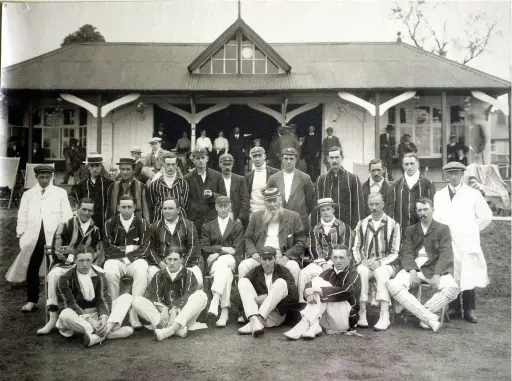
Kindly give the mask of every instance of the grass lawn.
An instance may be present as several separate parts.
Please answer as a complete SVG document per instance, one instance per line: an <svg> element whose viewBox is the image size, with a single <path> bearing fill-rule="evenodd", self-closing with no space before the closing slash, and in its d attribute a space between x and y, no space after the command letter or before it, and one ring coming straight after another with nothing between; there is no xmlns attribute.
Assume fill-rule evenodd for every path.
<svg viewBox="0 0 512 381"><path fill-rule="evenodd" d="M371 330L360 330L363 336L322 336L313 341L290 342L281 334L290 327L281 327L267 330L261 339L236 335L235 315L226 329L217 329L209 322L210 329L190 333L187 339L173 338L159 343L155 342L151 333L145 330L138 331L128 340L108 341L97 347L84 349L81 338L65 339L55 332L45 337L37 337L34 332L45 323L42 309L33 314L24 315L19 310L24 300L24 289L11 289L3 277L17 253L17 242L14 237L15 211L2 211L0 215L0 244L1 249L0 272L0 335L0 380L216 380L257 381L270 380L396 380L433 381L510 380L510 323L511 319L510 308L510 227L510 222L493 222L482 235L483 248L487 259L491 284L487 289L478 291L477 324L469 324L462 320L451 320L437 334L419 329L413 317L404 322L400 319L386 332L377 333Z"/></svg>

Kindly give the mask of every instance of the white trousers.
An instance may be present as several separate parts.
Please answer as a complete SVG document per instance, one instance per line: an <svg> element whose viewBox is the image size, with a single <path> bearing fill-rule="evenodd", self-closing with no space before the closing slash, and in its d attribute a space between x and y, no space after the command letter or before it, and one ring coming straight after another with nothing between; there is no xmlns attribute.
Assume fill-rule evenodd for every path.
<svg viewBox="0 0 512 381"><path fill-rule="evenodd" d="M74 333L81 334L91 334L94 332L94 328L82 315L78 315L75 311L69 308L65 308L60 314L56 326L61 334L66 337L71 337ZM107 323L115 323L114 330L119 328L132 305L133 296L127 294L123 294L112 302L112 309L108 319ZM99 322L99 318L96 307L89 309L85 309L84 312L90 316L90 317Z"/></svg>
<svg viewBox="0 0 512 381"><path fill-rule="evenodd" d="M194 267L188 267L187 269L191 270L194 274L198 283L198 287L202 289L203 283L203 278L202 273L200 269L197 265L192 266ZM156 274L157 272L161 270L158 266L153 265L148 267L147 276L148 280L147 284L149 285Z"/></svg>
<svg viewBox="0 0 512 381"><path fill-rule="evenodd" d="M329 334L333 334L348 331L350 327L349 324L349 318L351 307L347 301L322 303L318 300L316 304L312 304L308 303L305 308L301 311L301 315L311 324L319 320L321 327ZM319 277L312 278L312 287L329 287L333 284Z"/></svg>
<svg viewBox="0 0 512 381"><path fill-rule="evenodd" d="M437 292L423 305L408 290L414 285L411 281L409 272L405 270L401 270L394 279L387 281L386 284L392 296L409 311L422 321L433 320L438 320L436 313L442 309L442 307L446 305L457 297L459 289L452 275L449 274L441 276ZM419 279L424 283L430 284L430 280L424 277L423 272L418 272Z"/></svg>
<svg viewBox="0 0 512 381"><path fill-rule="evenodd" d="M265 327L272 327L281 325L284 321L287 315L281 315L276 308L277 304L288 295L288 290L286 281L280 277L273 283L270 291L262 304L258 307L255 298L258 296L251 282L246 278L241 278L238 283L238 287L244 310L245 316L249 318L254 315L259 315L263 317Z"/></svg>
<svg viewBox="0 0 512 381"><path fill-rule="evenodd" d="M137 296L144 295L148 284L148 263L143 259L138 259L131 263L127 264L120 260L116 259L108 259L104 265L104 269L109 289L110 294L113 300L119 296L120 284L121 277L126 276L133 278L132 295Z"/></svg>
<svg viewBox="0 0 512 381"><path fill-rule="evenodd" d="M195 323L201 312L207 305L207 296L202 290L198 290L192 294L185 305L179 312L175 320L174 321L178 323L183 327ZM154 304L149 300L141 296L135 296L133 300L132 307L136 314L149 322L151 326L149 328L153 330L157 327L160 322L160 313ZM169 318L168 328L173 323Z"/></svg>
<svg viewBox="0 0 512 381"><path fill-rule="evenodd" d="M236 265L235 258L230 254L220 256L212 265L210 271L210 275L213 275L213 282L211 286L211 291L220 294L220 308L229 308L231 305L230 298L233 279L233 275Z"/></svg>
<svg viewBox="0 0 512 381"><path fill-rule="evenodd" d="M239 279L243 278L251 270L261 264L252 258L249 258L242 261L239 265L238 269ZM294 279L295 284L297 285L300 271L300 266L296 261L292 260L288 260L285 266L291 272Z"/></svg>
<svg viewBox="0 0 512 381"><path fill-rule="evenodd" d="M47 299L47 306L52 305L58 306L56 290L60 277L71 268L63 268L57 266L52 269L47 275L47 288L48 292Z"/></svg>
<svg viewBox="0 0 512 381"><path fill-rule="evenodd" d="M367 267L363 265L359 265L357 268L357 272L359 273L361 282L361 287L360 302L367 302L369 293L369 283L370 279L375 279L376 286L377 290L376 295L376 300L381 301L390 302L390 295L388 290L386 286L386 282L396 273L392 266L388 265L381 266L376 269L372 271Z"/></svg>
<svg viewBox="0 0 512 381"><path fill-rule="evenodd" d="M319 265L315 263L311 263L300 271L299 273L297 285L298 285L299 303L304 303L305 301L303 294L307 283L311 282L313 278L317 277L323 272L323 268ZM332 267L332 261L329 260L327 263Z"/></svg>

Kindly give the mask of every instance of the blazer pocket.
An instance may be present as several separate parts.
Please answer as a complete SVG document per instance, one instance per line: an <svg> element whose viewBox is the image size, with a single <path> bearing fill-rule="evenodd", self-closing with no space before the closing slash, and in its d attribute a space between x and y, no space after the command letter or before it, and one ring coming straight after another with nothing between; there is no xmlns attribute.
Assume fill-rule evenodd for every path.
<svg viewBox="0 0 512 381"><path fill-rule="evenodd" d="M438 254L439 254L440 250L440 241L438 240L434 240L432 243L432 249L433 253Z"/></svg>

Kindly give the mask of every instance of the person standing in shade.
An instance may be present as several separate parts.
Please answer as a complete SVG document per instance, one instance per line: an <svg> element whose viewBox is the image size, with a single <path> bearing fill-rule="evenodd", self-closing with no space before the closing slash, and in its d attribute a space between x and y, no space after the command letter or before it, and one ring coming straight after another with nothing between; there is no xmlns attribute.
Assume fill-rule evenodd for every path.
<svg viewBox="0 0 512 381"><path fill-rule="evenodd" d="M245 151L246 145L246 141L238 126L235 126L233 133L229 140L230 151L234 158L234 162L233 173L244 176L245 159L246 155Z"/></svg>
<svg viewBox="0 0 512 381"><path fill-rule="evenodd" d="M388 217L393 218L394 202L394 191L393 186L386 181L384 177L386 169L382 160L380 159L372 159L369 163L369 168L370 176L367 181L364 182L362 186L365 208L364 215L367 216L371 213L368 206L368 195L371 193L380 193L382 196L385 204L384 211Z"/></svg>
<svg viewBox="0 0 512 381"><path fill-rule="evenodd" d="M326 167L326 171L330 169L329 154L331 146L332 147L342 147L341 144L340 140L335 136L333 134L334 131L332 127L327 127L329 128L326 128L327 137L325 137L322 143L322 150L324 157L324 163Z"/></svg>
<svg viewBox="0 0 512 381"><path fill-rule="evenodd" d="M169 151L171 148L170 140L166 132L165 131L165 127L164 123L160 123L157 131L154 135L153 137L156 137L161 139L161 146L163 150Z"/></svg>
<svg viewBox="0 0 512 381"><path fill-rule="evenodd" d="M106 218L107 210L109 206L109 197L110 188L114 182L109 178L102 175L103 164L104 162L101 155L94 153L90 153L84 163L88 166L89 176L72 187L71 194L77 202L83 198L91 198L94 202L94 213L92 218L96 226L101 227L100 231L103 237L104 229L103 229Z"/></svg>
<svg viewBox="0 0 512 381"><path fill-rule="evenodd" d="M250 212L251 214L257 211L265 210L264 198L261 191L267 187L267 182L270 176L278 172L279 170L266 164L266 158L265 149L262 147L253 147L250 151L250 155L253 165L253 169L245 175L247 185L250 196Z"/></svg>
<svg viewBox="0 0 512 381"><path fill-rule="evenodd" d="M64 178L61 184L67 184L69 180L70 175L74 176L76 184L77 180L77 176L75 176L79 170L81 166L82 162L85 158L84 152L78 146L78 140L74 138L70 138L69 148L65 148L64 152L66 169Z"/></svg>
<svg viewBox="0 0 512 381"><path fill-rule="evenodd" d="M411 140L411 135L407 134L404 134L398 147L399 163L399 165L403 166L403 160L404 156L408 153L416 153L418 152L417 148L413 142Z"/></svg>
<svg viewBox="0 0 512 381"><path fill-rule="evenodd" d="M233 156L230 154L223 154L220 158L220 165L226 192L231 201L231 206L230 217L235 221L240 222L244 227L247 226L249 218L249 195L245 178L239 175L233 174L232 171L234 160Z"/></svg>
<svg viewBox="0 0 512 381"><path fill-rule="evenodd" d="M196 149L203 149L207 151L207 154L211 165L213 159L212 156L213 145L209 137L207 137L206 132L205 130L202 130L199 137L197 138L196 143Z"/></svg>
<svg viewBox="0 0 512 381"><path fill-rule="evenodd" d="M388 180L393 182L392 167L392 159L395 154L396 139L394 135L395 135L395 127L389 123L386 127L386 132L380 135L380 157L384 166L387 170Z"/></svg>
<svg viewBox="0 0 512 381"><path fill-rule="evenodd" d="M403 158L403 163L404 173L401 179L397 180L393 186L393 195L395 202L394 207L393 218L400 224L403 236L407 227L420 222L419 218L416 212L416 205L417 199L425 197L432 200L436 191L434 185L431 181L420 174L419 167L420 164L418 156L414 153L407 153Z"/></svg>
<svg viewBox="0 0 512 381"><path fill-rule="evenodd" d="M320 159L321 151L320 136L316 132L314 126L309 126L309 130L307 135L305 137L305 141L302 146L302 150L303 156L306 162L307 168L307 172L311 178L311 180L315 183L320 173Z"/></svg>
<svg viewBox="0 0 512 381"><path fill-rule="evenodd" d="M460 146L457 141L457 139L455 135L451 135L450 137L450 141L447 145L447 162L457 161L458 153Z"/></svg>
<svg viewBox="0 0 512 381"><path fill-rule="evenodd" d="M6 281L13 283L21 283L26 281L27 302L22 308L22 312L28 313L34 311L38 302L40 286L39 270L44 257L45 245L51 245L58 225L70 219L73 215L67 193L64 189L55 186L51 183L54 171L53 166L41 164L34 167L34 171L37 181L35 186L23 193L18 214L16 232L21 250L16 259L6 274Z"/></svg>
<svg viewBox="0 0 512 381"><path fill-rule="evenodd" d="M492 212L483 196L479 191L468 186L462 182L466 167L457 161L446 164L443 168L448 184L445 188L436 193L434 197L434 219L449 226L451 232L454 261L454 277L459 286L461 292L460 296L450 304L450 314L454 317L462 317L469 322L478 323L474 313L476 306L475 287L484 288L489 284L486 261L481 247L480 236L480 231L484 230L492 221Z"/></svg>
<svg viewBox="0 0 512 381"><path fill-rule="evenodd" d="M177 156L179 161L181 162L184 169L183 173L186 174L188 170L187 154L188 155L189 154L191 147L191 142L189 138L188 140L188 136L187 132L183 132L182 137L178 140L175 148L177 151Z"/></svg>
<svg viewBox="0 0 512 381"><path fill-rule="evenodd" d="M212 168L218 170L219 166L219 160L220 156L228 152L229 150L229 144L228 140L224 137L223 131L218 132L218 136L214 141L213 145L212 162Z"/></svg>

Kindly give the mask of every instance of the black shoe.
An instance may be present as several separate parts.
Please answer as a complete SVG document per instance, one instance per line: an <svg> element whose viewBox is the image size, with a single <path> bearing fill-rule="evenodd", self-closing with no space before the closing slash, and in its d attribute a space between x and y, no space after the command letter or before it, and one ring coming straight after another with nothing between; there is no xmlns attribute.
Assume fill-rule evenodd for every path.
<svg viewBox="0 0 512 381"><path fill-rule="evenodd" d="M449 309L447 313L448 317L451 319L461 318L462 316L462 314L460 310L453 309Z"/></svg>
<svg viewBox="0 0 512 381"><path fill-rule="evenodd" d="M478 321L476 317L474 315L474 310L466 310L468 311L464 311L464 319L469 322L472 323L477 323Z"/></svg>

